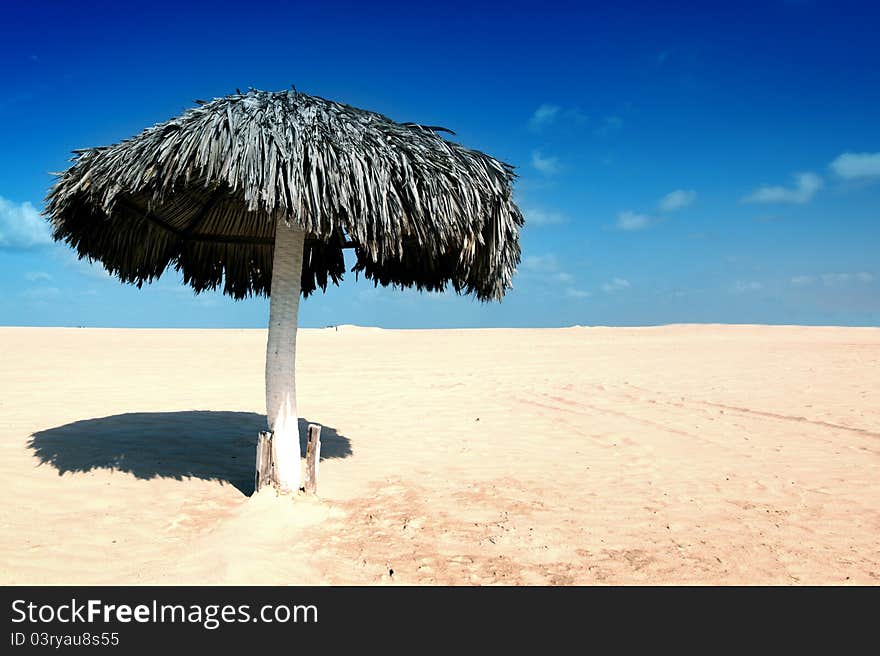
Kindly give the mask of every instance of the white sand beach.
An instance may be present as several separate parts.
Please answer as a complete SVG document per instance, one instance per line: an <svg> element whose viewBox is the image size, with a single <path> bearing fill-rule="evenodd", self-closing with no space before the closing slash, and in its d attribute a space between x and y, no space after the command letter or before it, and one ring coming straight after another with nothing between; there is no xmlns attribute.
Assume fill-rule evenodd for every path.
<svg viewBox="0 0 880 656"><path fill-rule="evenodd" d="M265 330L163 330L0 328L0 471L7 495L0 505L0 584L877 584L880 575L880 329L699 325L652 328L575 328L530 330L388 330L352 327L300 331L298 359L299 411L304 421L324 425L318 498L252 495L256 433L265 427Z"/></svg>

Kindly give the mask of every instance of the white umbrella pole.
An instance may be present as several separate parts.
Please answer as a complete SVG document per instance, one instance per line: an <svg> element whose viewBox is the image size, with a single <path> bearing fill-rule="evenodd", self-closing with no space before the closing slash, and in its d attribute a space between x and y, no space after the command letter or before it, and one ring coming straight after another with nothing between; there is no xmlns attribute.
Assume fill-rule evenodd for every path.
<svg viewBox="0 0 880 656"><path fill-rule="evenodd" d="M295 491L300 488L300 449L296 397L295 374L297 319L300 296L304 246L304 232L299 228L288 225L280 218L277 225L274 249L266 364L266 400L268 425L273 434L275 473L278 485L282 490Z"/></svg>

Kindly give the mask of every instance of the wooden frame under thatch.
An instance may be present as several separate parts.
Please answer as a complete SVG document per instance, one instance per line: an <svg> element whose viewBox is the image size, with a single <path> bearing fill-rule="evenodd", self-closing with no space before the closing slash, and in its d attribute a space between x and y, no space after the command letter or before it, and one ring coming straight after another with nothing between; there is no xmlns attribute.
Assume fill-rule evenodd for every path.
<svg viewBox="0 0 880 656"><path fill-rule="evenodd" d="M395 122L384 116L295 91L267 92L253 90L204 103L113 146L76 151L73 165L60 175L47 197L46 213L52 222L54 238L69 243L82 256L101 261L108 270L130 284L148 283L172 265L197 292L218 288L234 298L270 293L275 230L279 216L303 229L306 235L302 284L303 295L341 280L344 273L343 247L354 247L357 270L376 283L439 291L450 284L460 293L474 293L480 300L500 299L508 288L520 257L519 232L524 220L512 197L513 167L438 136L440 128Z"/></svg>

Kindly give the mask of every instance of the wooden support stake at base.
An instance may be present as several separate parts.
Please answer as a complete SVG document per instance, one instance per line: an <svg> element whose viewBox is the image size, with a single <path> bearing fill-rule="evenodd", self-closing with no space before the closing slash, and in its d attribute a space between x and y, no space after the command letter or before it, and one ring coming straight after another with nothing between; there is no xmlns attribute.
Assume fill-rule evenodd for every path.
<svg viewBox="0 0 880 656"><path fill-rule="evenodd" d="M260 432L258 438L256 456L255 492L259 492L263 487L276 485L277 481L275 473L275 462L273 444L273 432Z"/></svg>
<svg viewBox="0 0 880 656"><path fill-rule="evenodd" d="M320 459L320 441L321 425L311 424L308 427L308 432L306 450L306 465L304 481L304 491L308 494L316 494L317 490L317 485L318 467Z"/></svg>

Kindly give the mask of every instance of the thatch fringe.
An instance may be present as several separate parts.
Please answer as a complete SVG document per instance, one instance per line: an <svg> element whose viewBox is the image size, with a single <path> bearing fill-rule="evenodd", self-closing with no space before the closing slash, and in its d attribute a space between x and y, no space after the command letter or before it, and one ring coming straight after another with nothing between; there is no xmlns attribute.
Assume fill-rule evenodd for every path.
<svg viewBox="0 0 880 656"><path fill-rule="evenodd" d="M55 240L65 240L83 256L101 261L110 272L131 283L150 282L172 264L196 291L219 288L235 298L270 292L273 230L279 216L302 227L307 233L303 288L305 294L339 281L344 273L343 246L354 245L357 270L377 283L440 290L450 283L458 293L473 293L482 300L500 299L507 290L520 257L519 231L524 221L511 196L512 166L441 138L436 127L396 123L381 115L294 91L270 92L252 91L209 101L114 146L77 151L73 166L61 174L47 197L46 213L51 219Z"/></svg>

